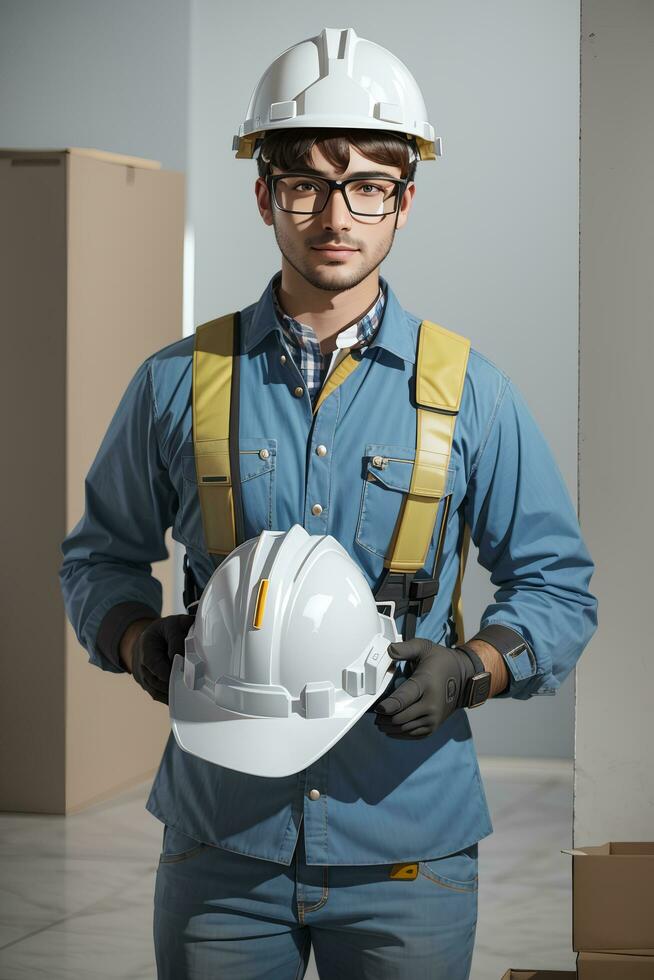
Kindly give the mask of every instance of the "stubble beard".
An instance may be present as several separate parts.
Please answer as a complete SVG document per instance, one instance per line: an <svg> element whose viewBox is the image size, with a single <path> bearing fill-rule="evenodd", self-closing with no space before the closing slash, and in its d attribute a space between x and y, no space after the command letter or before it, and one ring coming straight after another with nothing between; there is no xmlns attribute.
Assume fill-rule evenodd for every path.
<svg viewBox="0 0 654 980"><path fill-rule="evenodd" d="M304 246L290 239L279 226L273 211L273 227L278 247L286 260L299 275L313 287L327 291L340 292L354 288L382 263L390 251L394 240L395 228L392 228L392 233L388 242L378 242L368 261L354 270L347 269L339 263L335 261L333 266L323 266L320 270L310 264L310 259L303 261ZM362 257L364 253L358 252L358 256Z"/></svg>

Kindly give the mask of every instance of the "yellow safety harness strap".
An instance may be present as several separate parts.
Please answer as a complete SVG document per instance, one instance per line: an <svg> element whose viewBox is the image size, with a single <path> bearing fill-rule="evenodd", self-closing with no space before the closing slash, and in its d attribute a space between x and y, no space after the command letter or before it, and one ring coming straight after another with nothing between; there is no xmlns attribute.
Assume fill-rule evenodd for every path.
<svg viewBox="0 0 654 980"><path fill-rule="evenodd" d="M455 425L460 407L470 348L470 340L424 319L419 329L416 375L416 450L410 486L403 502L385 562L386 571L376 594L377 602L394 598L400 610L404 605L407 615L403 632L406 639L414 637L417 617L430 609L438 589L438 564L443 543L449 496L445 497L440 531L431 578L414 579L413 574L424 567L437 519L439 506L445 494ZM463 617L460 596L457 604L458 614Z"/></svg>
<svg viewBox="0 0 654 980"><path fill-rule="evenodd" d="M355 360L352 356L348 347L347 353L334 369L325 382L319 393L313 409L314 417L319 408L328 396L345 381L348 376L356 369L361 360Z"/></svg>
<svg viewBox="0 0 654 980"><path fill-rule="evenodd" d="M385 563L384 585L391 574L411 575L424 566L440 504L445 492L455 424L460 406L470 347L470 340L425 319L419 329L416 375L416 450L409 490L404 499ZM238 324L238 313L232 313L203 324L196 329L193 359L193 435L198 491L207 552L227 556L241 541L237 529L242 527L238 441ZM361 362L348 351L325 382L313 408L314 416L328 396L339 387ZM467 554L468 538L464 536L458 579L453 596L459 636L463 636L461 585ZM438 562L443 542L449 495L445 501L434 568ZM419 591L426 595L424 578ZM375 593L378 600L383 589Z"/></svg>
<svg viewBox="0 0 654 980"><path fill-rule="evenodd" d="M428 321L422 321L419 337L416 379L417 425L415 458L410 485L398 523L387 562L392 571L413 572L424 566L436 521L438 506L445 492L455 424L460 405L465 377L470 344L468 339Z"/></svg>
<svg viewBox="0 0 654 980"><path fill-rule="evenodd" d="M233 494L232 461L230 451L230 423L234 342L236 314L229 314L199 326L196 330L193 359L192 395L193 437L198 491L207 552L214 554L229 554L236 546L236 519Z"/></svg>

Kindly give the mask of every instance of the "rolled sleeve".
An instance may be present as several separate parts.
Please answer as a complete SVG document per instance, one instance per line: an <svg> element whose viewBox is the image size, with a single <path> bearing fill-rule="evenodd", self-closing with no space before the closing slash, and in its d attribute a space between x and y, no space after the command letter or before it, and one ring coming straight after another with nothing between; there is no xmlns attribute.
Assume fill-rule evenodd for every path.
<svg viewBox="0 0 654 980"><path fill-rule="evenodd" d="M554 694L574 666L597 627L597 601L588 588L595 567L582 537L575 509L555 459L528 406L510 379L505 378L484 443L472 468L464 512L482 566L488 570L496 590L493 602L485 608L479 628L495 623L513 629L517 635L516 653L502 654L509 673L509 686L497 696L527 699L534 695Z"/></svg>
<svg viewBox="0 0 654 980"><path fill-rule="evenodd" d="M164 532L172 525L178 504L176 492L170 481L167 467L161 455L156 428L156 410L149 358L137 369L118 406L85 481L85 506L83 516L61 544L63 559L59 574L66 612L78 639L88 652L91 663L111 672L125 671L117 655L121 634L134 619L160 616L162 607L162 586L152 575L152 563L168 558Z"/></svg>

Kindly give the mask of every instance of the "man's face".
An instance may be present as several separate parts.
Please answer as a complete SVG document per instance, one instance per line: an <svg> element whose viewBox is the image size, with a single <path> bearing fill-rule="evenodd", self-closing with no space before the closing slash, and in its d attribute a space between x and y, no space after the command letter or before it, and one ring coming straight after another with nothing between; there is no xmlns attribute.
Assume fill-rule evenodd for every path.
<svg viewBox="0 0 654 980"><path fill-rule="evenodd" d="M390 250L394 238L396 221L398 229L405 224L415 191L415 184L409 184L404 194L399 213L393 213L371 218L360 218L351 214L340 191L334 191L324 209L319 214L299 214L289 213L273 206L264 180L259 177L254 185L260 212L265 223L273 226L278 246L287 262L312 286L323 290L340 291L354 288L379 266ZM310 168L324 177L341 180L356 174L384 174L390 177L401 178L400 168L376 163L364 157L351 144L348 169L341 174L334 170L318 145L312 148ZM349 248L337 255L320 249L329 244ZM281 169L273 166L272 173L283 173Z"/></svg>

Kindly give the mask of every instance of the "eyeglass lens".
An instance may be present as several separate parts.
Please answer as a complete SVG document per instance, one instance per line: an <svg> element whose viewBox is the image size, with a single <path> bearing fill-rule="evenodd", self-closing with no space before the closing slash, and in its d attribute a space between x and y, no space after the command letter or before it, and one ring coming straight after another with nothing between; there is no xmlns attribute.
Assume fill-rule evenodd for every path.
<svg viewBox="0 0 654 980"><path fill-rule="evenodd" d="M324 208L329 194L329 185L319 178L292 176L276 180L275 193L278 205L288 211L307 214L319 212ZM358 180L347 184L342 188L353 213L371 216L392 213L396 210L398 185L390 181L375 178Z"/></svg>

